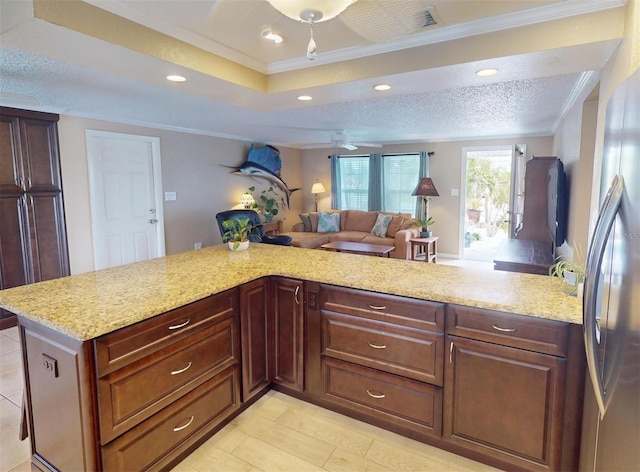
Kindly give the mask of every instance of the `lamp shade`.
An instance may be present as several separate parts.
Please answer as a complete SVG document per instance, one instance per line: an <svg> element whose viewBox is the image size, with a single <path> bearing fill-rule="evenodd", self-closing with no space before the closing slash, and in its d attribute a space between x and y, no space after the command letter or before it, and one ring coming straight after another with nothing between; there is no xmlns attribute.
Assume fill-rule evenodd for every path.
<svg viewBox="0 0 640 472"><path fill-rule="evenodd" d="M412 196L424 196L422 197L440 196L431 178L427 177L421 179L416 188L412 194Z"/></svg>
<svg viewBox="0 0 640 472"><path fill-rule="evenodd" d="M320 193L324 193L326 191L322 183L318 182L317 182L313 184L311 191L311 193L316 194Z"/></svg>
<svg viewBox="0 0 640 472"><path fill-rule="evenodd" d="M297 21L304 19L308 19L301 15L304 11L321 12L321 18L315 17L313 21L316 22L327 21L337 16L341 13L349 6L358 0L267 0L271 5L281 13L286 16Z"/></svg>
<svg viewBox="0 0 640 472"><path fill-rule="evenodd" d="M250 209L253 205L255 201L252 195L247 192L245 192L241 197L240 202L242 206L246 209Z"/></svg>

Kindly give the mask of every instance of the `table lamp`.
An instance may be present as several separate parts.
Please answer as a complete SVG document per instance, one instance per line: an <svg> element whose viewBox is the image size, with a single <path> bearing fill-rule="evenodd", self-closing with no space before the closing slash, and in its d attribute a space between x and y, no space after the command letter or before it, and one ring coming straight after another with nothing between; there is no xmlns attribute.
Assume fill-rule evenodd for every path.
<svg viewBox="0 0 640 472"><path fill-rule="evenodd" d="M322 183L321 183L317 180L313 185L311 191L315 196L315 211L318 212L318 195L319 193L323 193L326 191Z"/></svg>

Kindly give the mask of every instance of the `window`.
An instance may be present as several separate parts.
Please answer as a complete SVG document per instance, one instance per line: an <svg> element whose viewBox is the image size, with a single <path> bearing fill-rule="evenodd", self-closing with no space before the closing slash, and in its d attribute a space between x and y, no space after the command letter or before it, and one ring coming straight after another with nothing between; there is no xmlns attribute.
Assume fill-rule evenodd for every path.
<svg viewBox="0 0 640 472"><path fill-rule="evenodd" d="M411 195L419 180L421 157L420 152L410 154L398 154L355 156L339 156L334 171L339 173L336 179L338 192L337 197L337 209L378 210L413 214L416 208L416 197Z"/></svg>
<svg viewBox="0 0 640 472"><path fill-rule="evenodd" d="M416 206L416 197L411 195L415 188L419 180L420 158L420 154L405 154L401 155L383 155L383 170L382 175L383 183L382 206L383 211L407 213L414 213Z"/></svg>
<svg viewBox="0 0 640 472"><path fill-rule="evenodd" d="M340 203L338 209L349 209L368 210L369 178L369 156L349 156L340 158L338 167L340 174L340 192L338 200Z"/></svg>

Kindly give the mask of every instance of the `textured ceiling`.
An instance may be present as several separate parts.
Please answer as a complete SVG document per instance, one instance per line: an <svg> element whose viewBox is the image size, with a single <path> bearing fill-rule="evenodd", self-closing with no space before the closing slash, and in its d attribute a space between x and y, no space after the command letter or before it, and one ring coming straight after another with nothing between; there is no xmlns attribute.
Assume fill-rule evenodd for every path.
<svg viewBox="0 0 640 472"><path fill-rule="evenodd" d="M282 16L262 0L174 1L94 1L81 3L104 22L103 9L95 10L95 5L108 6L111 13L132 19L132 39L127 44L124 30L116 40L103 37L98 28L80 33L75 25L63 24L69 16L65 9L62 21L34 13L28 1L0 0L2 35L0 39L0 104L121 122L188 131L303 148L328 146L336 129L344 129L353 142L393 143L508 136L549 135L573 101L583 99L597 83L598 73L619 42L622 32L623 8L616 1L510 2L425 2L435 6L439 25L431 32L419 32L386 42L361 36L352 30L371 31L385 7L403 17L401 5L411 9L425 1L360 0L339 18L315 26L320 58L313 62L300 57L300 41L304 52L308 34L307 27ZM198 48L199 57L224 58L249 69L231 69L227 76L188 65L192 45ZM157 31L183 43L150 52L132 43L150 32ZM278 24L286 38L279 50L259 36L266 25L275 29ZM474 71L489 66L500 68L500 74L488 79L477 78ZM163 76L176 71L189 78L184 84L169 84ZM387 81L393 88L388 93L373 92L372 84ZM308 92L315 100L303 103L294 97ZM390 26L381 35L396 35L398 29ZM354 26L360 19L364 26Z"/></svg>

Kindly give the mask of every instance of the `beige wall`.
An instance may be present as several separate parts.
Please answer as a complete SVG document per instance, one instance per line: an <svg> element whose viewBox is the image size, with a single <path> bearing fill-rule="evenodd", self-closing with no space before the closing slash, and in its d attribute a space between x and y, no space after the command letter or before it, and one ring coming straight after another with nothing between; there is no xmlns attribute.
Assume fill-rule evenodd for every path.
<svg viewBox="0 0 640 472"><path fill-rule="evenodd" d="M568 259L584 263L588 241L588 235L591 194L591 184L593 177L593 163L598 105L598 99L575 104L561 123L554 138L554 155L560 156L564 164L569 192L568 205L568 225L566 242L557 250L557 255L562 255Z"/></svg>
<svg viewBox="0 0 640 472"><path fill-rule="evenodd" d="M527 144L527 155L552 156L552 137L522 137L503 139L424 143L386 146L381 149L360 149L350 154L377 152L385 153L431 151L436 153L430 160L430 174L441 196L435 197L430 202L430 214L437 222L430 227L439 238L438 247L439 254L461 257L460 248L462 241L461 216L462 212L460 196L451 196L451 189L461 190L463 185L462 164L462 148L469 147ZM303 207L307 212L314 209L313 195L308 192L317 177L324 185L327 190L326 194L320 195L319 206L321 210L330 208L331 171L328 156L332 151L331 149L305 150L303 154L303 185L305 189ZM339 154L348 154L346 151Z"/></svg>
<svg viewBox="0 0 640 472"><path fill-rule="evenodd" d="M601 75L600 98L598 107L595 148L589 228L592 232L597 216L599 207L600 179L601 175L599 170L602 164L602 155L607 103L610 97L617 87L634 72L640 68L640 0L628 0L626 7L625 22L625 33L622 42L603 69Z"/></svg>
<svg viewBox="0 0 640 472"><path fill-rule="evenodd" d="M92 120L62 115L58 126L71 269L72 275L93 270L93 249L91 229L91 216L85 134L88 129L158 137L160 141L163 192L171 191L177 194L176 201L164 201L164 219L166 255L194 249L194 242L202 242L205 247L222 242L215 220L215 214L238 204L240 197L248 187L255 185L258 191L269 186L265 181L231 174L231 170L220 165L238 166L245 160L250 143L228 139ZM281 148L282 176L290 188L300 187L300 177L302 173L301 150ZM291 209L285 213L285 229L290 228L301 211L302 197L296 191L291 198Z"/></svg>

